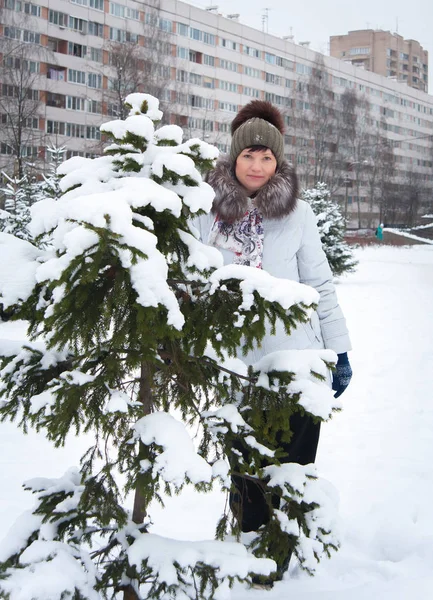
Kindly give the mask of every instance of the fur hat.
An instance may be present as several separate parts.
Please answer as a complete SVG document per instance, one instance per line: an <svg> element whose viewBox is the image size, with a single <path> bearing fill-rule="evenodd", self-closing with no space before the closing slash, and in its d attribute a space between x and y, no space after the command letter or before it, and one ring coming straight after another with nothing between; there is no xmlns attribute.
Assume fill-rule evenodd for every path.
<svg viewBox="0 0 433 600"><path fill-rule="evenodd" d="M241 109L232 122L231 126L232 140L230 152L230 158L235 162L240 153L245 149L253 146L260 145L265 146L272 151L277 161L278 167L284 160L284 122L283 117L279 110L268 101L253 100Z"/></svg>

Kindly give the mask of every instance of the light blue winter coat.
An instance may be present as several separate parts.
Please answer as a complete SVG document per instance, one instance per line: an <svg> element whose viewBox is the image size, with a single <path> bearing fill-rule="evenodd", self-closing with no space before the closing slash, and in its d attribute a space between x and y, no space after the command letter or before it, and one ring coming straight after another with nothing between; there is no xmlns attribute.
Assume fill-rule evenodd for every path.
<svg viewBox="0 0 433 600"><path fill-rule="evenodd" d="M267 353L279 350L296 349L329 348L338 354L346 352L351 349L351 345L345 319L339 305L331 271L322 246L314 214L309 204L301 200L295 200L291 205L289 214L276 218L266 218L267 211L272 216L272 211L262 210L264 235L262 268L273 276L303 283L313 287L320 293L320 299L317 310L313 314L309 323L302 324L288 336L282 326L277 327L276 335L267 335L259 348L247 356L247 361L253 363ZM206 243L216 215L211 213L195 220L194 224L199 231L201 240ZM225 264L232 264L234 256L233 252L220 248ZM215 188L220 178L209 178L209 183ZM280 191L277 181L273 183L275 194ZM228 189L225 180L223 188L225 193L233 193ZM218 210L218 191L214 204ZM257 203L260 209L260 199ZM236 180L233 184L238 187Z"/></svg>

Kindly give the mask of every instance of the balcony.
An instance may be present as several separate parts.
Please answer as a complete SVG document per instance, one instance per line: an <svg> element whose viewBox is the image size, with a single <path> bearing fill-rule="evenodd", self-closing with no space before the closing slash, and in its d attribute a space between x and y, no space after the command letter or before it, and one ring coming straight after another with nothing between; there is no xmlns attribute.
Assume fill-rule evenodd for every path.
<svg viewBox="0 0 433 600"><path fill-rule="evenodd" d="M65 40L49 37L48 40L48 49L56 53L67 54L67 46L68 42Z"/></svg>
<svg viewBox="0 0 433 600"><path fill-rule="evenodd" d="M65 67L61 67L54 65L47 65L47 79L49 79L57 81L66 81L66 69Z"/></svg>
<svg viewBox="0 0 433 600"><path fill-rule="evenodd" d="M65 95L61 94L51 93L53 92L47 92L47 94L46 105L51 107L60 108L64 109L66 106L66 99Z"/></svg>

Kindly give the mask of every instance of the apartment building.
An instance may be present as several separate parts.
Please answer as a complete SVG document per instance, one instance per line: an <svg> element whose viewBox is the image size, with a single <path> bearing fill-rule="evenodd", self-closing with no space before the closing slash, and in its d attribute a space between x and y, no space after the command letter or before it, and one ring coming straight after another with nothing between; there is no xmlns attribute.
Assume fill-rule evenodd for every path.
<svg viewBox="0 0 433 600"><path fill-rule="evenodd" d="M151 61L155 68L148 82L159 82L159 95L167 122L180 124L188 137L199 137L217 145L222 152L228 152L230 122L242 105L255 98L268 100L279 106L286 116L286 153L302 175L314 161L314 154L299 153L300 142L309 147L312 143L293 123L296 118L308 114L311 107L299 98L298 92L317 67L318 58L322 59L335 99L350 89L368 99L375 122L386 119L385 134L393 143L400 179L410 169L415 170L433 187L433 98L422 91L333 57L322 56L310 49L244 25L238 20L176 0L161 0L157 10L152 1L120 0L37 0L31 3L20 0L3 0L4 6L1 12L0 38L4 64L11 60L5 53L11 40L29 48L32 59L27 58L26 68L33 75L31 96L37 107L26 123L27 140L22 151L27 160L44 167L47 144L66 145L68 157L76 155L91 156L101 152L100 123L119 116L119 81L126 73L115 66L114 54L123 49L134 50L141 61L138 80L130 81L131 91L148 91L148 84L139 77ZM355 227L361 210L366 224L379 217L369 198L368 185L361 185L356 192L349 182L353 177L350 168L355 162L349 160L349 174L336 185L335 196L347 205ZM17 87L4 80L1 87L0 110L3 126L0 130L0 165L11 171L12 148L7 136L8 116L4 110L6 97L13 103Z"/></svg>
<svg viewBox="0 0 433 600"><path fill-rule="evenodd" d="M364 30L349 31L346 35L330 36L330 55L354 65L384 76L393 78L421 91L428 91L428 52L423 49L419 42L412 40L406 40L399 34L381 30L368 29Z"/></svg>

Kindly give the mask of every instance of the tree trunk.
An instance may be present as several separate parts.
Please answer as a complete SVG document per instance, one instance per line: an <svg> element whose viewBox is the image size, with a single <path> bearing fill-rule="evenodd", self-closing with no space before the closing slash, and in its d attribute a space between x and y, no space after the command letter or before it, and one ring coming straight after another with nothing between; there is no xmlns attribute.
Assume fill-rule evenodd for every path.
<svg viewBox="0 0 433 600"><path fill-rule="evenodd" d="M153 398L151 382L152 382L152 372L148 364L144 362L141 364L140 385L138 399L142 404L143 408L143 416L150 414L153 408ZM142 489L142 477L138 476L135 492L132 518L133 522L139 525L143 523L147 513L146 501ZM128 585L124 591L123 600L140 600L132 586ZM143 460L148 458L149 451L147 446L140 443L139 457Z"/></svg>

